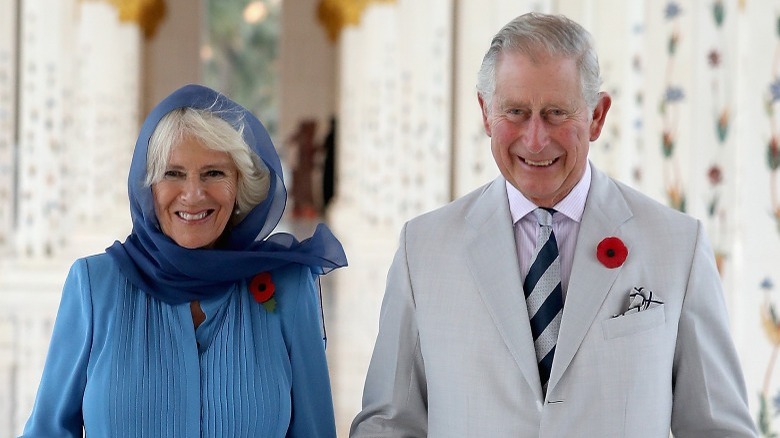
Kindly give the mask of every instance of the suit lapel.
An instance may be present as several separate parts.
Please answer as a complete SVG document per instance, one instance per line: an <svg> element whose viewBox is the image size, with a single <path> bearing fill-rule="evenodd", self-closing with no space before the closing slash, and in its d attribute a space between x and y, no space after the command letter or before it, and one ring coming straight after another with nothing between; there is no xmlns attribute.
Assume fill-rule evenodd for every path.
<svg viewBox="0 0 780 438"><path fill-rule="evenodd" d="M556 350L548 391L553 389L571 362L585 335L593 323L596 316L622 268L608 269L597 260L596 249L600 241L609 236L619 235L619 228L633 215L616 184L604 174L592 167L592 180L577 240L572 268Z"/></svg>
<svg viewBox="0 0 780 438"><path fill-rule="evenodd" d="M491 316L499 333L530 387L539 400L543 399L530 326L517 259L516 246L504 179L499 177L490 184L475 203L473 209L467 214L466 221L470 226L464 237L469 247L468 262L470 271L474 277L481 297Z"/></svg>

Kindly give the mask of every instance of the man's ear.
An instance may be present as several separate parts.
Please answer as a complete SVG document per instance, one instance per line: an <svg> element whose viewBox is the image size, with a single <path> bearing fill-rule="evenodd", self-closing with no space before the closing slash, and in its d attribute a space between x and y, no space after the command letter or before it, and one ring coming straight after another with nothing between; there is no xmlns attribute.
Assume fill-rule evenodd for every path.
<svg viewBox="0 0 780 438"><path fill-rule="evenodd" d="M597 104L593 111L591 124L590 125L590 141L594 141L598 139L605 123L607 113L611 106L611 98L607 92L599 92L599 99Z"/></svg>
<svg viewBox="0 0 780 438"><path fill-rule="evenodd" d="M491 129L488 117L489 107L488 109L487 104L480 93L477 94L478 101L481 109L483 125L485 132L489 138L491 136Z"/></svg>

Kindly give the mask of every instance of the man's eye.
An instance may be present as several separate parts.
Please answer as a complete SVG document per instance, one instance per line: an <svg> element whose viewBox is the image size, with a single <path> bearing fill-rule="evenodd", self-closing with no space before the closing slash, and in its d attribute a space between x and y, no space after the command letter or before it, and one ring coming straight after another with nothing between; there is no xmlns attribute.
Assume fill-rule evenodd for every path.
<svg viewBox="0 0 780 438"><path fill-rule="evenodd" d="M566 112L562 110L558 109L552 109L548 111L547 110L546 115L549 121L554 122L560 122L566 119Z"/></svg>
<svg viewBox="0 0 780 438"><path fill-rule="evenodd" d="M519 109L511 109L507 111L508 115L512 117L514 119L521 119L527 117L527 114L525 110Z"/></svg>

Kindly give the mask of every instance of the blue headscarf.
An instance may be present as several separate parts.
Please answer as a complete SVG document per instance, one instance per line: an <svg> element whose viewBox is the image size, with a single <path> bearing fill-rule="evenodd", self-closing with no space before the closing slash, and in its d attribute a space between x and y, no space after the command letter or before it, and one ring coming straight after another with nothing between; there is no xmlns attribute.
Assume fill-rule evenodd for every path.
<svg viewBox="0 0 780 438"><path fill-rule="evenodd" d="M220 93L201 85L187 85L170 94L152 110L142 125L130 167L128 188L133 229L124 243L117 241L106 250L129 281L145 292L167 303L176 304L213 297L226 293L235 282L252 277L257 274L293 263L309 266L315 274L324 274L335 268L346 266L346 256L340 243L325 225L319 224L311 238L299 242L292 235L284 233L270 234L282 217L287 198L280 159L266 130L258 119L247 110ZM150 138L160 120L171 111L186 107L209 110L233 125L244 122L243 138L257 156L263 161L270 171L270 186L267 198L255 207L238 223L228 229L218 248L187 249L178 245L161 231L155 212L151 188L145 185L147 170L147 149Z"/></svg>

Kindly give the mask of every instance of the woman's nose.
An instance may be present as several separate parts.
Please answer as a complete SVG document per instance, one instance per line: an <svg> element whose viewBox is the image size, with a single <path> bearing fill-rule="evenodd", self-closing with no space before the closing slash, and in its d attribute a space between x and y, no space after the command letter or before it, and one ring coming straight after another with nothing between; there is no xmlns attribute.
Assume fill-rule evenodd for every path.
<svg viewBox="0 0 780 438"><path fill-rule="evenodd" d="M188 201L192 202L201 199L205 196L204 183L198 178L187 178L184 184L181 195L182 199Z"/></svg>

